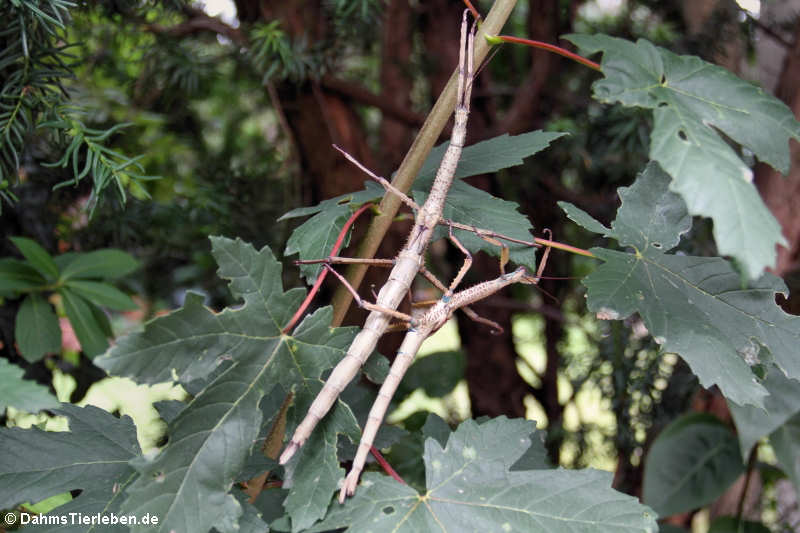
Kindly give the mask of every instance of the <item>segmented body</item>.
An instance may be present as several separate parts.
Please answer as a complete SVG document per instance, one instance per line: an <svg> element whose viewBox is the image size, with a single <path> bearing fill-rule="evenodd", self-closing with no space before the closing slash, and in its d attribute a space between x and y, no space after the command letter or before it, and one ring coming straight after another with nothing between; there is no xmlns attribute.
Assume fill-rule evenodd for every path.
<svg viewBox="0 0 800 533"><path fill-rule="evenodd" d="M346 497L354 493L369 452L394 394L404 375L413 361L421 345L427 337L440 328L450 317L455 310L485 298L511 284L519 282L535 283L536 279L529 276L523 266L513 272L479 284L454 294L444 296L413 323L406 334L388 374L381 387L369 413L352 467L346 478L340 491L339 501L343 502Z"/></svg>
<svg viewBox="0 0 800 533"><path fill-rule="evenodd" d="M435 228L441 219L445 201L465 142L472 84L474 37L474 32L467 32L467 19L465 13L462 23L458 100L455 112L451 141L439 167L430 193L426 201L416 214L414 226L403 248L398 254L388 279L378 294L376 305L382 308L396 310L407 292L424 261L424 255ZM306 441L319 421L330 409L341 392L357 374L375 348L379 339L387 329L392 316L380 311L372 311L342 360L334 369L321 391L310 407L304 419L295 431L289 443L279 459L280 464L285 464Z"/></svg>

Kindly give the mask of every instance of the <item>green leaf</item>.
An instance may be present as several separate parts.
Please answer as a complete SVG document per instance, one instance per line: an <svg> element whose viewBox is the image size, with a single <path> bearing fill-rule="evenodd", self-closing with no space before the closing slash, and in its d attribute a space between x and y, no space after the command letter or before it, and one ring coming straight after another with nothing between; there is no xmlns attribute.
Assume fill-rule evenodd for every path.
<svg viewBox="0 0 800 533"><path fill-rule="evenodd" d="M643 501L663 517L692 510L710 503L723 494L745 469L739 452L737 439L731 430L715 417L705 413L692 413L681 417L674 421L661 432L653 444L646 458L643 491Z"/></svg>
<svg viewBox="0 0 800 533"><path fill-rule="evenodd" d="M10 239L28 261L32 267L48 280L54 280L58 278L59 271L57 266L50 254L36 242L30 239L22 237L11 237Z"/></svg>
<svg viewBox="0 0 800 533"><path fill-rule="evenodd" d="M21 354L28 362L36 362L46 355L61 352L61 331L58 318L51 304L38 293L34 293L27 296L23 301L17 313L15 323L15 338Z"/></svg>
<svg viewBox="0 0 800 533"><path fill-rule="evenodd" d="M560 132L548 132L537 130L514 136L505 134L474 144L463 149L455 174L456 179L469 177L480 174L492 173L502 169L522 164L525 158L533 155L546 148L555 140L567 134ZM413 189L426 192L430 189L442 159L449 145L449 141L434 148L427 157L414 182Z"/></svg>
<svg viewBox="0 0 800 533"><path fill-rule="evenodd" d="M288 256L298 253L300 259L322 259L329 256L339 233L350 216L356 209L365 203L380 199L384 193L384 189L378 184L372 181L366 181L364 190L326 200L315 206L295 209L287 213L277 220L281 220L315 214L315 215L295 229L287 242L283 255ZM322 265L299 265L301 276L305 278L309 284L314 283L322 268ZM349 231L342 244L342 249L349 244L350 233Z"/></svg>
<svg viewBox="0 0 800 533"><path fill-rule="evenodd" d="M760 522L756 522L738 519L732 516L724 516L715 518L713 522L709 525L708 533L770 533L770 529Z"/></svg>
<svg viewBox="0 0 800 533"><path fill-rule="evenodd" d="M2 258L0 261L0 293L12 291L23 291L40 287L47 283L44 277L35 269L26 262L8 258Z"/></svg>
<svg viewBox="0 0 800 533"><path fill-rule="evenodd" d="M517 211L518 204L499 199L486 192L460 181L455 181L452 186L446 199L443 214L445 219L479 228L488 229L513 238L530 242L533 238L532 234L533 228L529 219ZM481 251L497 257L501 255L501 248L479 237L473 232L455 229L453 233L466 249L472 253ZM506 241L504 243L509 249L511 261L525 266L533 273L536 269L536 248ZM449 229L444 226L439 226L435 231L432 240L447 238ZM414 200L421 204L427 197L427 193L414 189Z"/></svg>
<svg viewBox="0 0 800 533"><path fill-rule="evenodd" d="M407 428L414 429L409 423L413 417L419 417L425 420L420 431L414 431L406 432L402 437L392 444L388 453L384 456L406 483L419 490L425 490L425 465L423 461L423 456L426 439L432 438L438 442L441 448L445 446L452 430L447 423L437 415L433 413L418 412L404 421Z"/></svg>
<svg viewBox="0 0 800 533"><path fill-rule="evenodd" d="M97 305L102 306L121 311L129 311L138 309L138 305L127 295L110 285L105 283L91 281L71 280L64 284L77 294L89 301Z"/></svg>
<svg viewBox="0 0 800 533"><path fill-rule="evenodd" d="M654 127L651 136L650 157L661 165L673 179L670 187L684 198L691 214L709 217L714 221L714 235L721 254L735 256L744 266L750 279L758 277L766 267L774 265L776 256L775 244L787 245L778 224L761 199L752 183L752 172L718 132L722 133L753 152L758 158L786 174L789 167L788 139L800 140L800 126L787 106L758 87L740 79L724 69L692 56L680 56L640 39L636 43L603 35L571 35L566 37L588 54L603 51L602 68L605 78L593 84L594 96L599 101L654 109Z"/></svg>
<svg viewBox="0 0 800 533"><path fill-rule="evenodd" d="M80 279L90 279L94 278L109 279L120 278L136 270L139 266L139 262L129 254L117 249L104 249L86 253L75 253L69 262L64 265L61 274L61 280Z"/></svg>
<svg viewBox="0 0 800 533"><path fill-rule="evenodd" d="M354 414L339 400L337 408L323 419L304 445L286 466L285 477L292 489L284 502L284 507L290 517L292 532L303 531L325 516L333 493L337 490L339 482L345 475L344 469L340 467L337 455L337 438L339 434L349 434L351 439L358 440L360 433ZM305 414L321 386L309 390L310 394L305 394L303 402L295 407L293 416L298 423Z"/></svg>
<svg viewBox="0 0 800 533"><path fill-rule="evenodd" d="M94 514L99 512L118 514L125 490L135 474L128 462L140 453L134 424L128 416L119 419L107 412L92 406L82 408L69 404L62 404L55 412L68 417L70 430L66 432L46 432L38 429L0 428L0 492L0 508L9 509L25 501L36 502L66 491L81 489L81 494L65 505L55 509L53 513L61 515L71 512ZM86 531L59 526L53 530Z"/></svg>
<svg viewBox="0 0 800 533"><path fill-rule="evenodd" d="M128 376L142 383L152 384L171 380L174 374L179 382L186 383L205 377L226 360L232 360L251 355L265 349L273 349L273 344L281 342L281 331L303 299L306 290L298 288L283 292L280 274L280 265L267 247L258 252L242 241L211 237L212 252L219 265L218 275L231 281L229 286L234 297L244 299L244 306L217 313L202 305L203 297L189 292L182 308L146 323L144 333L130 335L120 338L108 352L93 362L113 375Z"/></svg>
<svg viewBox="0 0 800 533"><path fill-rule="evenodd" d="M321 374L341 359L355 334L355 328L329 328L332 311L328 306L305 318L290 336L280 332L304 297L304 289L282 290L281 266L267 247L259 251L239 240L211 237L212 252L219 266L219 275L228 280L232 295L245 303L216 313L202 306L200 296L188 296L183 309L146 323L144 331L123 338L95 363L113 374L128 375L146 384L175 378L199 386L192 400L168 423L168 444L155 456L133 462L141 477L131 486L124 510L135 514L147 511L159 515L159 526L146 531L207 531L210 525L232 528L242 514L242 507L229 492L257 441L265 413L278 413L284 398L293 391L296 405L308 405L321 385ZM297 474L291 491L314 495L304 504L309 515L323 515L341 474L334 446L321 446L320 442L335 443L337 434L346 431L351 436L357 435L358 427L347 410L335 409L313 435L303 453L317 453L315 460L299 466L307 473L322 462L337 465L331 471ZM291 409L289 425L294 425L302 414Z"/></svg>
<svg viewBox="0 0 800 533"><path fill-rule="evenodd" d="M464 378L465 362L463 354L459 351L447 351L433 353L416 359L407 372L400 384L396 397L402 397L418 389L423 389L428 396L435 398L444 396L452 391L459 382Z"/></svg>
<svg viewBox="0 0 800 533"><path fill-rule="evenodd" d="M511 471L533 470L537 470L553 468L549 458L545 444L545 432L537 429L530 437L532 444L520 458L517 462L512 465Z"/></svg>
<svg viewBox="0 0 800 533"><path fill-rule="evenodd" d="M565 213L568 217L580 226L592 232L606 236L610 236L614 234L614 232L592 217L587 213L579 208L568 202L560 201L556 203Z"/></svg>
<svg viewBox="0 0 800 533"><path fill-rule="evenodd" d="M326 211L338 206L349 206L355 212L355 208L374 200L382 197L384 193L383 187L379 184L373 181L364 181L365 188L360 191L345 194L329 199L323 201L315 206L303 207L294 209L281 216L278 221L294 218L302 217Z"/></svg>
<svg viewBox="0 0 800 533"><path fill-rule="evenodd" d="M7 405L28 412L34 413L44 409L50 409L58 406L59 404L55 397L51 394L47 388L33 381L23 379L24 370L12 364L7 359L0 359L0 390L4 391L0 399L0 414L4 413Z"/></svg>
<svg viewBox="0 0 800 533"><path fill-rule="evenodd" d="M241 491L235 491L234 495L239 504L242 508L242 515L237 524L228 524L226 528L219 524L215 524L215 528L211 532L228 533L266 533L269 529L262 516L261 511L250 503L246 494Z"/></svg>
<svg viewBox="0 0 800 533"><path fill-rule="evenodd" d="M800 493L800 413L797 413L771 434L769 439L776 456L779 465L793 482L796 491Z"/></svg>
<svg viewBox="0 0 800 533"><path fill-rule="evenodd" d="M739 274L723 259L665 254L690 226L682 200L668 189L669 177L652 162L631 187L619 189L623 203L612 226L605 234L619 240L621 245L634 247L634 254L601 249L591 250L605 263L582 281L588 288L588 308L603 319L623 319L637 311L663 351L676 353L685 359L705 387L718 385L726 397L735 403L761 406L767 393L750 367L759 364L768 350L780 369L790 377L800 377L800 365L795 348L800 342L800 318L786 314L774 302L775 293L787 290L779 279L768 274L742 288ZM573 218L578 208L569 208Z"/></svg>
<svg viewBox="0 0 800 533"><path fill-rule="evenodd" d="M754 444L762 438L768 435L784 424L796 414L800 412L800 382L787 378L779 369L771 368L762 384L770 393L764 400L764 409L749 405L741 406L728 401L728 405L736 425L742 457L746 458Z"/></svg>
<svg viewBox="0 0 800 533"><path fill-rule="evenodd" d="M434 413L429 413L422 427L422 435L426 438L432 438L439 443L440 447L444 448L451 433L451 428L443 419Z"/></svg>
<svg viewBox="0 0 800 533"><path fill-rule="evenodd" d="M321 259L329 256L337 237L350 215L350 208L346 205L338 205L332 208L327 209L316 215L300 226L291 234L284 251L284 256L290 256L296 254L302 259L308 258ZM314 283L322 270L323 266L318 264L302 264L298 266L301 275L310 284ZM342 249L349 244L350 232L348 232L342 244Z"/></svg>
<svg viewBox="0 0 800 533"><path fill-rule="evenodd" d="M451 435L444 450L433 438L425 443L426 489L424 494L377 473L366 473L354 497L342 506L334 505L324 520L308 531L320 531L340 527L349 527L349 531L396 532L443 531L522 531L651 532L657 529L654 513L631 497L612 490L610 473L591 470L576 471L556 470L508 471L531 443L529 436L534 430L534 423L522 420L511 420L502 417L480 424L467 420Z"/></svg>
<svg viewBox="0 0 800 533"><path fill-rule="evenodd" d="M108 347L108 343L104 325L95 315L96 306L66 287L61 287L58 292L62 297L65 312L81 345L82 351L91 358L103 353ZM97 312L103 313L99 309Z"/></svg>

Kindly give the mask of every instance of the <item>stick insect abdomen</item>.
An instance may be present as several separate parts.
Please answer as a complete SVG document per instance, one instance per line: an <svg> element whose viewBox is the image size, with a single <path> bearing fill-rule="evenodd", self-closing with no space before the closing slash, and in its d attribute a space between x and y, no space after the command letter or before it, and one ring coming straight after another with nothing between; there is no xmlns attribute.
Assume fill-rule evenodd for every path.
<svg viewBox="0 0 800 533"><path fill-rule="evenodd" d="M392 399L404 375L414 360L421 345L434 329L432 324L422 324L416 329L410 329L404 338L389 372L382 385L370 411L363 431L361 440L349 474L345 480L340 491L339 500L342 504L346 497L353 494L364 466L371 447Z"/></svg>
<svg viewBox="0 0 800 533"><path fill-rule="evenodd" d="M380 311L374 311L369 314L362 329L356 336L343 359L334 369L320 392L311 405L306 416L296 430L289 444L279 459L280 464L285 464L298 448L302 447L321 418L327 414L344 388L352 381L374 350L379 339L387 329L391 316ZM406 294L419 268L420 256L405 249L399 255L386 283L381 289L377 299L378 304L389 309L396 309Z"/></svg>

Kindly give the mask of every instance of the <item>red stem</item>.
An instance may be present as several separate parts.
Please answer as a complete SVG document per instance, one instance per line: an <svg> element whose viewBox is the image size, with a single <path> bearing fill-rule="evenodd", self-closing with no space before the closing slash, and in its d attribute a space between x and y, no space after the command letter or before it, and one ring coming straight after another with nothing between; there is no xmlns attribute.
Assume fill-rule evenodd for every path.
<svg viewBox="0 0 800 533"><path fill-rule="evenodd" d="M469 0L463 0L463 2L470 11L472 14L475 20L478 21L482 20L482 18L480 14L472 4Z"/></svg>
<svg viewBox="0 0 800 533"><path fill-rule="evenodd" d="M320 273L314 285L304 301L293 316L287 325L283 328L282 333L285 334L289 332L303 314L319 290L328 272L328 269L323 269ZM337 254L350 228L355 221L362 213L373 205L372 203L366 203L351 215L341 230L330 252L329 257Z"/></svg>
<svg viewBox="0 0 800 533"><path fill-rule="evenodd" d="M370 450L372 454L383 469L389 475L397 481L405 485L407 484L402 478L392 467L375 447L371 446Z"/></svg>
<svg viewBox="0 0 800 533"><path fill-rule="evenodd" d="M557 46L544 42L516 37L510 36L500 35L492 38L502 41L512 43L522 44L536 48L543 49L561 55L595 70L601 71L601 65L579 55Z"/></svg>

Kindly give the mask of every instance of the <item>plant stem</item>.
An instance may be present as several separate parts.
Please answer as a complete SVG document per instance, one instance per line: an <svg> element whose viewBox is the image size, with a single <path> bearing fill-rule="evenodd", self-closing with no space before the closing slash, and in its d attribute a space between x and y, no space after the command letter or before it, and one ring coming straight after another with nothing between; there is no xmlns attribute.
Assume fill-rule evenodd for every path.
<svg viewBox="0 0 800 533"><path fill-rule="evenodd" d="M757 453L759 446L757 442L753 447L748 458L747 469L745 481L739 501L736 515L738 526L738 531L743 531L742 522L742 516L744 511L744 507L755 464L757 457Z"/></svg>
<svg viewBox="0 0 800 533"><path fill-rule="evenodd" d="M458 71L456 70L435 104L392 180L392 185L401 191L407 193L426 158L448 121L456 103L456 94L458 82ZM401 200L395 194L385 194L379 208L380 214L374 218L358 250L356 257L363 258L373 258L400 206ZM498 34L516 4L516 0L497 0L478 31L490 35ZM335 327L340 325L352 300L352 295L343 287L339 287L332 300L334 311L331 327ZM346 276L352 286L357 289L364 278L368 264L352 265L347 271ZM476 64L480 64L488 53L491 45L484 39L476 39L474 56Z"/></svg>
<svg viewBox="0 0 800 533"><path fill-rule="evenodd" d="M373 446L370 446L370 451L384 471L394 479L404 485L408 484L404 480L393 468L377 449Z"/></svg>
<svg viewBox="0 0 800 533"><path fill-rule="evenodd" d="M601 66L597 63L563 48L545 42L527 39L512 36L499 35L486 37L492 44L496 44L500 42L505 42L521 44L549 51L557 54L582 64L588 67L598 71L602 70Z"/></svg>

